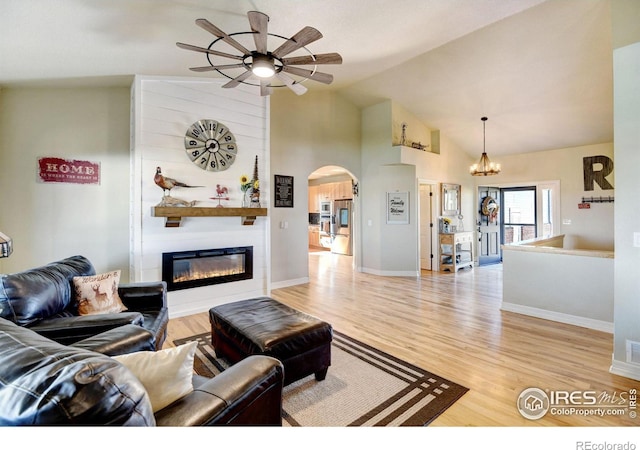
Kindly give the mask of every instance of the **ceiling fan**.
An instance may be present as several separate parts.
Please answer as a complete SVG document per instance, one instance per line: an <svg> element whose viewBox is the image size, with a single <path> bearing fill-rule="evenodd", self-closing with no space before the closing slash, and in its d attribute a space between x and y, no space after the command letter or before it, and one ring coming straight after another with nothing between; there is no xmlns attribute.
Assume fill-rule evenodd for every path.
<svg viewBox="0 0 640 450"><path fill-rule="evenodd" d="M217 38L206 48L179 42L175 44L180 48L206 54L209 65L201 67L193 67L189 69L196 72L215 71L230 79L222 88L233 88L242 83L259 86L261 96L271 95L274 87L287 87L300 96L308 90L302 83L309 79L329 85L333 80L333 75L317 71L317 66L325 64L342 64L342 57L337 53L312 54L305 46L322 38L322 34L315 28L307 26L289 38L269 33L267 27L269 16L256 10L247 13L251 31L227 34L207 20L200 18L195 21L196 25L211 33ZM268 48L268 36L284 41L271 52ZM223 42L235 50L232 54L218 49ZM246 36L252 36L255 50L247 49L251 42ZM295 66L314 66L309 69ZM229 65L229 60L236 60ZM243 39L250 42L242 42Z"/></svg>

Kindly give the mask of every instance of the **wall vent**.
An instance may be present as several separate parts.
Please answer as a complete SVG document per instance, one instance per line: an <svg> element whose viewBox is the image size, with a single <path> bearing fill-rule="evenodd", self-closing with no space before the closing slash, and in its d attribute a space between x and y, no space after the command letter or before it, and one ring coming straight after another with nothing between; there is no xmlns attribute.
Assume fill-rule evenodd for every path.
<svg viewBox="0 0 640 450"><path fill-rule="evenodd" d="M640 364L640 342L633 341L627 340L626 343L627 362L630 363Z"/></svg>

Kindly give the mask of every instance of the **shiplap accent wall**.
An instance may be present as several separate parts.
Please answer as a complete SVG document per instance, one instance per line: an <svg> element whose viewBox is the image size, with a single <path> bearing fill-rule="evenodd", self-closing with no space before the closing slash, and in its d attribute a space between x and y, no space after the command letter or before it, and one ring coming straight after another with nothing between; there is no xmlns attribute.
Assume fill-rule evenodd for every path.
<svg viewBox="0 0 640 450"><path fill-rule="evenodd" d="M241 203L240 177L244 174L252 176L256 154L258 158L258 172L261 185L261 206L268 208L270 195L269 165L269 98L260 96L251 86L242 86L232 89L221 89L223 82L212 80L166 78L137 76L132 89L132 172L131 275L134 281L153 281L161 279L162 252L244 246L253 246L253 279L204 287L168 292L170 317L177 317L204 311L215 305L270 293L269 248L269 217L258 217L253 226L242 226L240 217L184 217L179 228L165 228L165 218L151 216L151 208L161 201L163 192L153 181L156 167L160 166L164 175L194 186L204 186L195 188L174 188L171 193L173 197L188 201L197 200L196 206L217 207L216 184L228 187L230 200L221 204L238 208ZM189 126L200 119L213 119L226 125L236 137L238 152L234 165L222 172L211 172L200 169L187 156L184 145L184 136Z"/></svg>

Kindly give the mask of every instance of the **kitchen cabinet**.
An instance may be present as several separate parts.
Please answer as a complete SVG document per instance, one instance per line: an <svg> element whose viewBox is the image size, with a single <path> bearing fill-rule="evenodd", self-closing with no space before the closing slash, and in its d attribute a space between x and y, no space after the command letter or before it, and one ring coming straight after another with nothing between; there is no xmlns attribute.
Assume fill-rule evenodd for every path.
<svg viewBox="0 0 640 450"><path fill-rule="evenodd" d="M319 187L321 186L315 185L309 185L308 190L309 212L316 213L320 213L320 200Z"/></svg>
<svg viewBox="0 0 640 450"><path fill-rule="evenodd" d="M317 226L309 226L308 232L309 240L309 247L312 247L317 248L321 247L320 240L320 236L319 227Z"/></svg>
<svg viewBox="0 0 640 450"><path fill-rule="evenodd" d="M352 188L352 183L350 179L345 181L325 183L317 185L308 185L308 200L309 212L320 212L320 206L322 202L332 202L336 200L353 199Z"/></svg>
<svg viewBox="0 0 640 450"><path fill-rule="evenodd" d="M333 190L334 194L334 200L353 199L352 189L352 185L350 180L346 181L334 183L335 185Z"/></svg>
<svg viewBox="0 0 640 450"><path fill-rule="evenodd" d="M456 272L460 269L466 267L473 267L474 262L473 253L473 248L474 244L473 237L473 232L470 231L466 232L444 233L439 234L440 260L440 270L445 271Z"/></svg>
<svg viewBox="0 0 640 450"><path fill-rule="evenodd" d="M319 200L320 202L327 201L332 201L333 199L333 183L325 183L318 186L318 194Z"/></svg>

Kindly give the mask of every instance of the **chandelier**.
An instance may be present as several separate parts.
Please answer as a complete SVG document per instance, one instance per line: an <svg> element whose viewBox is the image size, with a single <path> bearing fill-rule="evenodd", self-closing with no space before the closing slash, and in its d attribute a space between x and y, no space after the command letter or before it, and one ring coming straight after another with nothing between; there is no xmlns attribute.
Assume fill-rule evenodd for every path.
<svg viewBox="0 0 640 450"><path fill-rule="evenodd" d="M480 159L479 163L475 164L470 167L470 171L471 175L476 176L482 176L495 175L501 172L501 165L491 162L486 152L486 121L489 119L486 117L482 117L481 119L483 122L483 152Z"/></svg>

